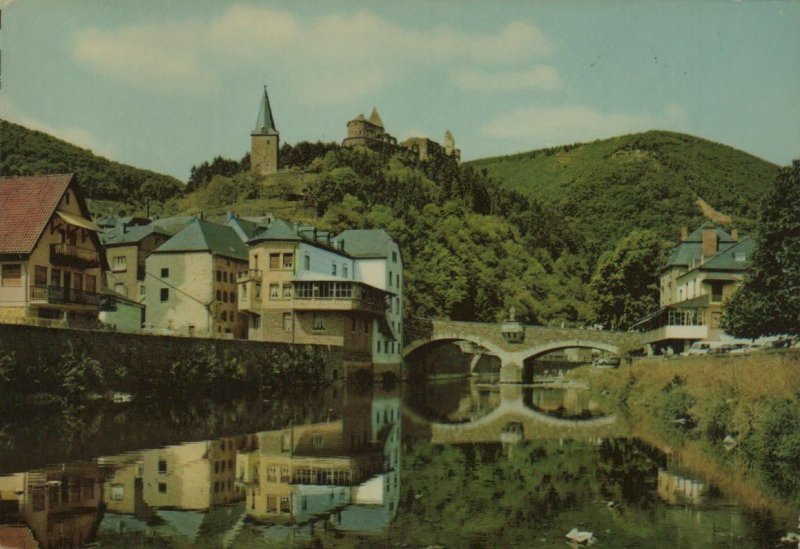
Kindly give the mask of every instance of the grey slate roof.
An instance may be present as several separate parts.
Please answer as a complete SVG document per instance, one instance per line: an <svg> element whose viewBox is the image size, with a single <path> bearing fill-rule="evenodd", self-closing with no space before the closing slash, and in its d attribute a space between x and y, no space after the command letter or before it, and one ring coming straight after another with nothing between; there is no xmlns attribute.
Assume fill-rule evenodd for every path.
<svg viewBox="0 0 800 549"><path fill-rule="evenodd" d="M230 227L195 218L192 222L155 250L155 253L207 251L211 253L235 259L248 260L248 250L246 245L239 237L234 229Z"/></svg>
<svg viewBox="0 0 800 549"><path fill-rule="evenodd" d="M750 259L755 247L755 241L749 236L745 236L737 243L720 252L699 267L701 270L728 271L744 271L747 263ZM737 256L741 259L737 261Z"/></svg>
<svg viewBox="0 0 800 549"><path fill-rule="evenodd" d="M122 226L117 226L112 229L109 229L100 234L101 241L106 247L113 246L134 244L139 242L146 237L152 234L161 234L167 236L171 236L171 234L158 225L152 223L148 225L140 226L136 225L125 228Z"/></svg>
<svg viewBox="0 0 800 549"><path fill-rule="evenodd" d="M304 240L298 233L294 225L291 223L282 219L275 218L268 228L259 233L251 239L251 243L267 240L286 241L300 241Z"/></svg>
<svg viewBox="0 0 800 549"><path fill-rule="evenodd" d="M277 132L270 105L266 86L264 86L264 91L262 100L260 104L258 117L255 128L252 133L255 134L277 134Z"/></svg>
<svg viewBox="0 0 800 549"><path fill-rule="evenodd" d="M393 241L390 235L383 229L353 229L343 231L335 237L334 241L337 245L341 242L343 242L344 251L350 255L357 258L379 257L384 258L389 256L392 250Z"/></svg>
<svg viewBox="0 0 800 549"><path fill-rule="evenodd" d="M232 217L226 220L224 224L234 229L234 230L243 242L247 242L259 233L264 230L264 226L249 220L238 217Z"/></svg>
<svg viewBox="0 0 800 549"><path fill-rule="evenodd" d="M668 258L666 267L681 266L688 266L702 258L702 239L703 231L708 228L713 228L716 230L720 251L725 249L736 243L730 234L708 221L690 233L686 239L682 241L671 250Z"/></svg>
<svg viewBox="0 0 800 549"><path fill-rule="evenodd" d="M194 216L173 216L154 220L153 222L168 233L174 235L185 227L188 223L197 218Z"/></svg>

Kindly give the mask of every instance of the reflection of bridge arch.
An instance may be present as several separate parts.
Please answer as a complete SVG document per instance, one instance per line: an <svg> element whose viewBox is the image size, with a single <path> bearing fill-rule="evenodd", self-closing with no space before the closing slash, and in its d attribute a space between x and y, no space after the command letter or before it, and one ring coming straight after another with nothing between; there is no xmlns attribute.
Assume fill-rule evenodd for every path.
<svg viewBox="0 0 800 549"><path fill-rule="evenodd" d="M522 387L515 385L501 387L502 400L500 405L487 414L473 421L458 423L448 423L430 420L405 404L402 410L409 432L416 432L430 438L432 443L455 443L488 442L499 440L503 428L510 423L521 423L524 427L524 439L531 439L581 435L612 436L619 428L615 414L582 420L567 419L552 416L540 411L529 408L522 400Z"/></svg>

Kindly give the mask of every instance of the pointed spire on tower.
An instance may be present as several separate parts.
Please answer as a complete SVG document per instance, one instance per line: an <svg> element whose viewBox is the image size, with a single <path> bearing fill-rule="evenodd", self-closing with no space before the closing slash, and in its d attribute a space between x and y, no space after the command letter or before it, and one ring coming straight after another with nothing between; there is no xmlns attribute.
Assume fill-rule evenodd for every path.
<svg viewBox="0 0 800 549"><path fill-rule="evenodd" d="M265 84L264 89L263 98L260 104L257 122L253 134L271 134L276 135L278 134L272 114L267 91L267 87Z"/></svg>
<svg viewBox="0 0 800 549"><path fill-rule="evenodd" d="M376 107L373 107L373 109L371 115L368 121L376 126L383 128L383 123L381 118L378 112Z"/></svg>

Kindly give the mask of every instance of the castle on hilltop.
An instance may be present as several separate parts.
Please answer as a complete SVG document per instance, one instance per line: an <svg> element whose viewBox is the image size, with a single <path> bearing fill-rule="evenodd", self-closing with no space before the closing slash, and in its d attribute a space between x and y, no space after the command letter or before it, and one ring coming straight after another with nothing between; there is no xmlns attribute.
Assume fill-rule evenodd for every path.
<svg viewBox="0 0 800 549"><path fill-rule="evenodd" d="M451 132L447 130L444 137L444 146L426 137L412 137L398 143L397 139L386 131L382 120L376 108L373 108L371 115L368 119L361 113L347 123L347 136L342 142L343 147L367 147L374 150L383 151L401 147L411 151L422 161L438 156L447 156L454 157L456 161L460 161L460 149L455 148L455 141Z"/></svg>
<svg viewBox="0 0 800 549"><path fill-rule="evenodd" d="M444 156L460 161L460 149L456 148L453 136L449 129L445 132L443 145L426 137L412 137L398 143L397 139L386 131L382 120L375 107L368 119L362 113L347 122L347 136L342 142L343 147L366 147L380 152L404 149L409 150L421 161ZM278 172L280 143L269 100L266 85L264 90L255 127L251 133L251 145L250 168L251 172L260 175L266 175Z"/></svg>

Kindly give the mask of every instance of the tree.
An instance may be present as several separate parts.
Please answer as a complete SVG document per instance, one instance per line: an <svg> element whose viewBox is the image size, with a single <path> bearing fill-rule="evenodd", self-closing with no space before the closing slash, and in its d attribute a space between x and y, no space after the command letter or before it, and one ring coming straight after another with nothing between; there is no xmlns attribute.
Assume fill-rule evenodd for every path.
<svg viewBox="0 0 800 549"><path fill-rule="evenodd" d="M724 310L723 326L725 330L739 337L757 337L762 335L789 334L800 335L800 160L794 160L792 166L782 169L762 202L756 229L756 246L749 269L742 287L727 303Z"/></svg>
<svg viewBox="0 0 800 549"><path fill-rule="evenodd" d="M590 300L596 321L620 329L627 329L637 320L658 306L659 291L657 274L662 266L667 246L654 231L634 229L618 243L614 250L601 255L590 283Z"/></svg>

